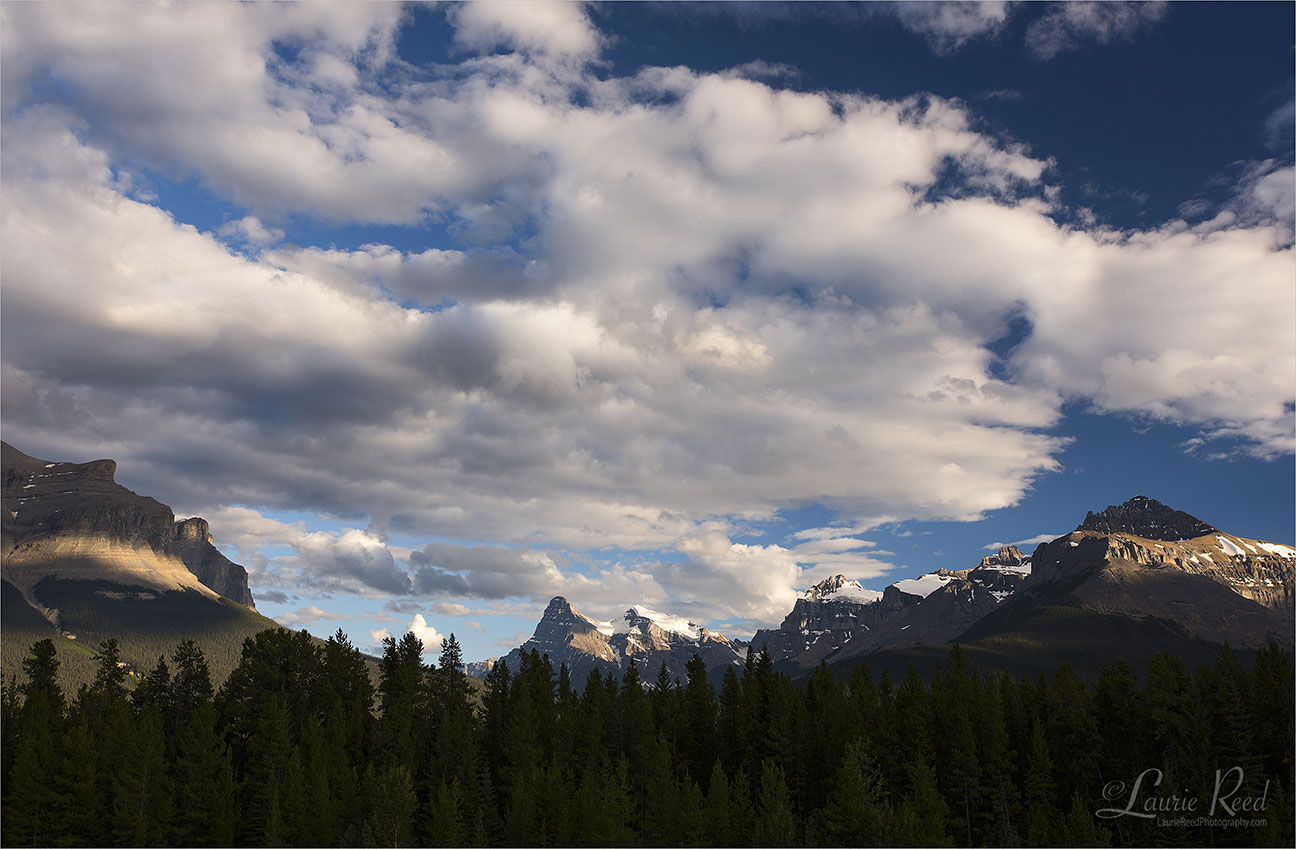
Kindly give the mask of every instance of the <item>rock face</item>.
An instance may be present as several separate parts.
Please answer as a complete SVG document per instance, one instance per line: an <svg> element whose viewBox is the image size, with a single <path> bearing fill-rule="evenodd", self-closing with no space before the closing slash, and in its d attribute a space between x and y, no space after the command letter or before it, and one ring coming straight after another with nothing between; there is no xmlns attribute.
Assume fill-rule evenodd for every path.
<svg viewBox="0 0 1296 849"><path fill-rule="evenodd" d="M1096 532L1102 534L1127 534L1148 539L1176 542L1196 538L1217 531L1214 527L1186 513L1171 508L1155 500L1142 495L1137 495L1123 504L1110 506L1100 513L1089 512L1076 530Z"/></svg>
<svg viewBox="0 0 1296 849"><path fill-rule="evenodd" d="M184 564L198 579L201 583L223 596L255 610L255 604L249 588L246 569L228 559L213 545L208 523L205 519L194 517L176 523L174 549Z"/></svg>
<svg viewBox="0 0 1296 849"><path fill-rule="evenodd" d="M1296 576L1296 548L1230 535L1198 519L1142 496L1137 496L1124 504L1111 507L1099 514L1090 513L1075 531L1036 550L1035 559L1039 578L1048 580L1065 574L1072 560L1069 549L1102 545L1104 561L1118 562L1153 570L1171 570L1208 577L1242 596L1271 608L1289 612L1293 611ZM1118 526L1123 530L1101 530L1097 528Z"/></svg>
<svg viewBox="0 0 1296 849"><path fill-rule="evenodd" d="M881 594L838 575L809 589L777 629L759 630L751 642L756 649L764 648L775 662L792 671L808 669L823 660L867 655L885 648L941 642L954 637L1017 590L1030 572L1030 559L1015 547L1004 547L972 569L955 571L944 570L890 585Z"/></svg>
<svg viewBox="0 0 1296 849"><path fill-rule="evenodd" d="M968 661L1018 674L1054 669L1064 661L1088 677L1095 677L1106 664L1123 657L1139 669L1159 652L1172 652L1189 665L1212 662L1223 643L1245 653L1274 641L1290 652L1293 646L1292 577L1296 548L1229 535L1195 518L1141 496L1097 514L1090 513L1076 531L1038 546L1030 557L1030 575L1015 588L1003 587L994 592L1007 593L999 605L981 605L975 592L964 594L953 579L907 615L905 637L894 638L898 618L889 622L870 646L853 641L828 659L841 670L861 662L898 672L911 662L929 671L939 666L951 642L960 645ZM968 573L968 579L987 570L1012 571L1016 553L1002 551ZM950 634L946 624L956 621L967 623L960 633ZM908 636L929 629L925 639L914 641ZM1185 539L1182 534L1206 529L1204 533ZM988 575L979 582L989 591Z"/></svg>
<svg viewBox="0 0 1296 849"><path fill-rule="evenodd" d="M703 660L710 676L722 675L725 668L742 664L747 643L733 640L688 621L641 606L628 608L620 622L602 622L580 614L564 597L554 597L549 603L531 638L501 659L514 674L521 668L521 655L534 650L548 657L555 668L566 664L573 686L582 687L594 668L604 675L622 675L632 661L646 681L652 682L664 662L672 678L687 680L686 666L696 652ZM485 664L469 664L469 671L483 676L490 668Z"/></svg>
<svg viewBox="0 0 1296 849"><path fill-rule="evenodd" d="M255 608L245 569L224 557L212 544L206 520L195 518L177 522L170 508L151 498L140 496L115 482L116 463L109 459L80 464L47 462L33 458L2 442L3 464L0 552L4 558L4 577L23 590L49 575L82 579L108 579L166 590L185 587L225 597L249 608Z"/></svg>
<svg viewBox="0 0 1296 849"><path fill-rule="evenodd" d="M806 591L777 629L762 629L753 636L752 644L755 649L767 651L774 663L803 668L813 667L823 658L854 638L872 631L903 610L920 602L922 597L902 592L893 586L882 592L866 590L856 582L839 574L818 584Z"/></svg>
<svg viewBox="0 0 1296 849"><path fill-rule="evenodd" d="M806 590L778 628L758 630L750 647L767 651L780 669L798 675L824 661L845 666L865 661L892 664L943 658L949 643L958 643L981 660L1007 669L1054 668L1065 660L1093 673L1118 656L1144 661L1160 650L1209 659L1224 641L1239 649L1257 648L1272 639L1292 647L1293 579L1296 548L1226 534L1202 521L1141 495L1125 503L1088 515L1075 532L1038 546L1030 557L1014 546L1005 546L967 570L943 570L894 583L879 593L839 574ZM503 659L516 672L523 650L548 654L554 667L566 662L574 682L582 682L592 669L619 675L632 660L650 682L663 660L673 678L685 679L684 666L696 651L706 662L710 676L741 663L745 645L682 620L641 607L628 609L619 623L600 622L580 614L562 597L552 599L532 638Z"/></svg>

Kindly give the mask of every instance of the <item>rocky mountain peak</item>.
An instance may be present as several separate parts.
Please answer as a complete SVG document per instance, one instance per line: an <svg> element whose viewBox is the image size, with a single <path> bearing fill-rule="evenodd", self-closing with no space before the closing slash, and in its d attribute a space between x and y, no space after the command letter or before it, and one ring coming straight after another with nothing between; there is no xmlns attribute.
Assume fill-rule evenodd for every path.
<svg viewBox="0 0 1296 849"><path fill-rule="evenodd" d="M982 568L999 566L1000 567L1016 567L1021 565L1029 559L1016 545L1001 546L995 554L983 558L979 565Z"/></svg>
<svg viewBox="0 0 1296 849"><path fill-rule="evenodd" d="M555 618L571 616L574 614L574 610L570 603L565 597L559 596L555 596L549 602L543 614L545 618Z"/></svg>
<svg viewBox="0 0 1296 849"><path fill-rule="evenodd" d="M851 582L843 575L839 574L829 578L825 579L816 584L805 593L807 597L817 597L832 594L838 591L844 586Z"/></svg>
<svg viewBox="0 0 1296 849"><path fill-rule="evenodd" d="M1123 504L1110 506L1099 513L1088 512L1083 522L1077 527L1077 531L1091 531L1104 534L1124 533L1144 538L1171 542L1196 538L1217 531L1214 527L1188 514L1169 507L1160 502L1142 495L1137 495Z"/></svg>

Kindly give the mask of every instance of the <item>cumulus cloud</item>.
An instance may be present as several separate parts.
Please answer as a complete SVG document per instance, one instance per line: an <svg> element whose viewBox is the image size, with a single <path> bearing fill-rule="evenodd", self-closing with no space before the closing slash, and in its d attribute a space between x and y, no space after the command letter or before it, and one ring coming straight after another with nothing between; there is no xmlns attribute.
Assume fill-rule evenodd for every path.
<svg viewBox="0 0 1296 849"><path fill-rule="evenodd" d="M1153 25L1167 14L1169 7L1165 2L1092 2L1088 0L1075 0L1071 2L1052 3L1044 15L1031 23L1027 30L1026 41L1028 48L1039 58L1050 59L1063 52L1074 49L1089 40L1103 44L1131 38L1140 31Z"/></svg>
<svg viewBox="0 0 1296 849"><path fill-rule="evenodd" d="M1173 420L1271 457L1291 450L1296 331L1290 320L1292 171L1272 162L1240 179L1230 217L1122 231L1058 222L1048 158L980 132L966 106L930 96L890 100L851 94L785 91L756 76L649 67L625 77L585 71L600 42L582 6L537 6L506 22L503 7L471 3L452 10L461 44L482 53L443 70L383 77L400 10L383 6L210 5L98 7L11 3L0 9L5 52L4 239L3 382L6 438L37 454L115 456L131 486L213 520L213 530L282 586L455 599L527 599L555 594L682 603L702 617L708 592L736 590L723 616L772 617L809 578L831 569L863 577L887 564L855 534L885 521L971 519L1017 502L1066 444L1050 432L1070 399L1111 411ZM265 223L286 215L354 222L419 222L432 213L448 221L461 247L406 251L378 243L352 249L284 244ZM125 161L202 181L218 198L250 210L224 233L205 233L131 194L120 174ZM738 526L810 501L827 506L851 530L767 547L732 543ZM1162 12L1096 11L1049 10L1065 38L1113 39ZM620 550L678 553L686 563L631 560L578 569L559 551ZM264 515L279 510L330 515L353 527L317 532ZM969 38L1007 7L981 5L960 10ZM1002 359L988 349L1021 317L1029 335ZM61 106L43 103L35 85L57 79ZM385 540L396 532L420 541L407 558ZM232 254L223 238L262 245L255 255ZM284 42L300 45L297 62L279 55Z"/></svg>
<svg viewBox="0 0 1296 849"><path fill-rule="evenodd" d="M601 35L592 25L582 3L555 0L490 0L486 2L458 4L450 14L455 26L455 39L468 48L483 52L499 46L506 46L528 54L537 54L543 57L573 60L588 60L593 58L603 40Z"/></svg>
<svg viewBox="0 0 1296 849"><path fill-rule="evenodd" d="M324 531L307 534L294 543L303 573L312 579L326 581L333 579L346 583L358 583L357 589L371 589L386 593L399 595L410 591L409 575L398 567L392 554L383 541L369 532L352 528L339 533Z"/></svg>
<svg viewBox="0 0 1296 849"><path fill-rule="evenodd" d="M386 628L370 630L370 638L375 645L380 647L384 641L394 638L399 642L401 636L407 633L412 634L423 643L423 654L433 654L439 651L444 641L444 636L434 627L427 622L423 614L415 614L400 636L394 635Z"/></svg>
<svg viewBox="0 0 1296 849"><path fill-rule="evenodd" d="M422 614L415 614L407 628L407 632L412 634L423 643L425 654L439 651L445 638L434 627L428 624Z"/></svg>

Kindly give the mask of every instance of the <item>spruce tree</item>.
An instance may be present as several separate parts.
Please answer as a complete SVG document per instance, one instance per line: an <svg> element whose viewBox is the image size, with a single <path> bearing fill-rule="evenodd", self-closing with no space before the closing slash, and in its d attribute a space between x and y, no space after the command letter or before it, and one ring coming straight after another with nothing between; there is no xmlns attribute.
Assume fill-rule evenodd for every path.
<svg viewBox="0 0 1296 849"><path fill-rule="evenodd" d="M65 700L57 680L59 661L52 641L47 639L33 644L22 664L26 679L20 688L23 700L17 719L17 744L4 785L4 802L1 834L6 845L39 845L52 843L57 834L65 833L67 829L65 818L68 801L46 777L51 764L57 762L57 741L62 735L65 719Z"/></svg>
<svg viewBox="0 0 1296 849"><path fill-rule="evenodd" d="M708 828L709 846L722 846L739 845L737 838L738 829L733 821L734 807L729 781L719 759L715 759L708 781L708 788L705 801L706 819Z"/></svg>
<svg viewBox="0 0 1296 849"><path fill-rule="evenodd" d="M832 777L826 803L818 818L820 824L818 836L824 845L843 846L889 846L892 838L890 831L892 815L882 784L882 777L862 740L857 739L846 745L844 755Z"/></svg>
<svg viewBox="0 0 1296 849"><path fill-rule="evenodd" d="M463 813L464 804L461 786L457 777L453 777L448 782L444 779L439 782L430 802L427 829L429 845L450 847L467 845L467 838Z"/></svg>
<svg viewBox="0 0 1296 849"><path fill-rule="evenodd" d="M140 716L124 748L131 756L118 759L113 777L111 822L114 844L128 846L159 846L166 842L172 819L172 792L166 767L164 730L161 718L151 711Z"/></svg>
<svg viewBox="0 0 1296 849"><path fill-rule="evenodd" d="M171 785L174 789L172 841L178 846L232 846L234 838L235 800L233 777L227 746L217 733L215 708L209 703L199 703L177 733L173 747L175 757L171 769Z"/></svg>

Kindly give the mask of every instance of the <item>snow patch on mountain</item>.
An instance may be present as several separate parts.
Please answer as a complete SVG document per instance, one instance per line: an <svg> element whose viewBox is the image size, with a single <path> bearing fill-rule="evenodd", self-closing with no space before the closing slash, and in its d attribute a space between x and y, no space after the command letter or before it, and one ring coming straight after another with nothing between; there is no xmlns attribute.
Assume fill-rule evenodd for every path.
<svg viewBox="0 0 1296 849"><path fill-rule="evenodd" d="M1020 574L1029 575L1031 571L1031 567L1029 557L1016 565L1000 564L986 564L979 567L979 568L987 570Z"/></svg>
<svg viewBox="0 0 1296 849"><path fill-rule="evenodd" d="M891 585L902 592L912 595L920 596L925 598L947 584L952 578L948 576L944 576L931 573L912 579L907 579L896 582Z"/></svg>
<svg viewBox="0 0 1296 849"><path fill-rule="evenodd" d="M827 602L834 601L849 601L859 603L871 603L883 597L881 592L863 587L858 581L846 579L840 575L820 582L803 593L802 597L811 601Z"/></svg>
<svg viewBox="0 0 1296 849"><path fill-rule="evenodd" d="M1218 534L1216 537L1219 543L1219 547L1229 556L1244 556L1245 552L1231 540Z"/></svg>
<svg viewBox="0 0 1296 849"><path fill-rule="evenodd" d="M643 631L643 619L648 621L665 631L675 633L697 641L701 636L701 630L696 624L684 618L654 610L643 605L636 605L627 610L624 617L624 624L615 626L614 632L628 634Z"/></svg>

